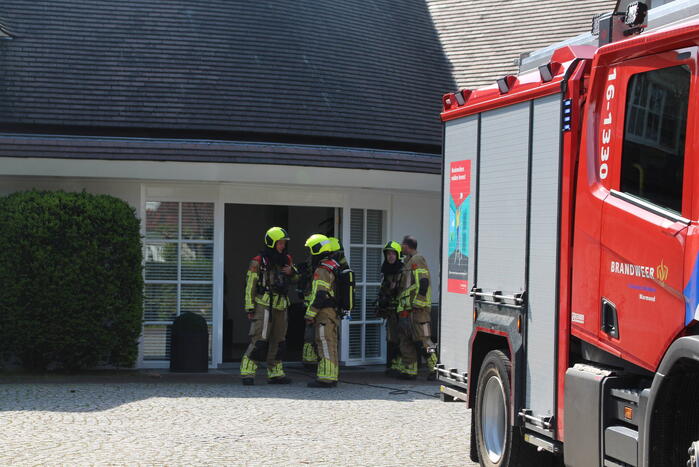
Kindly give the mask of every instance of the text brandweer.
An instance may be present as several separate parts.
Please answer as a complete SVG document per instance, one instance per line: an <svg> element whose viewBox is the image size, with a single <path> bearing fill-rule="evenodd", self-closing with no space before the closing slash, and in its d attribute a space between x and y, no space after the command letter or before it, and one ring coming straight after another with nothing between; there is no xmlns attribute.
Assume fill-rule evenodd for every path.
<svg viewBox="0 0 699 467"><path fill-rule="evenodd" d="M638 277L647 278L653 278L655 275L655 269L652 267L635 265L633 264L616 262L615 260L610 263L612 273L621 274Z"/></svg>

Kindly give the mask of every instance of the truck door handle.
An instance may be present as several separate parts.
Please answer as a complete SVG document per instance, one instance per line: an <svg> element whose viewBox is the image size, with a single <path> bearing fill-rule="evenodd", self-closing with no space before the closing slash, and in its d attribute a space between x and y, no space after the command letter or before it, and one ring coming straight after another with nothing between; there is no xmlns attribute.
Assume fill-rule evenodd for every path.
<svg viewBox="0 0 699 467"><path fill-rule="evenodd" d="M616 307L613 303L602 297L602 331L609 335L610 337L618 339L619 335L618 316Z"/></svg>

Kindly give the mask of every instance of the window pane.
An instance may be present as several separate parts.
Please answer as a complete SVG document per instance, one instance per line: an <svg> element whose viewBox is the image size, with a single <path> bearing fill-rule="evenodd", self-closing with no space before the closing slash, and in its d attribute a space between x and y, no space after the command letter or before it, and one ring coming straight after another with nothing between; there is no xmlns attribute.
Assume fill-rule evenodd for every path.
<svg viewBox="0 0 699 467"><path fill-rule="evenodd" d="M166 360L170 358L171 328L169 325L155 325L157 326L145 325L143 332L143 344L144 360Z"/></svg>
<svg viewBox="0 0 699 467"><path fill-rule="evenodd" d="M379 210L367 210L367 244L383 245L383 211Z"/></svg>
<svg viewBox="0 0 699 467"><path fill-rule="evenodd" d="M149 321L172 321L176 315L177 309L177 284L145 284L144 320Z"/></svg>
<svg viewBox="0 0 699 467"><path fill-rule="evenodd" d="M671 209L679 213L682 205L682 192L684 152L690 79L690 72L687 66L677 66L636 74L630 80L627 107L627 116L623 148L620 190L647 200L662 207Z"/></svg>
<svg viewBox="0 0 699 467"><path fill-rule="evenodd" d="M383 260L383 250L380 248L367 248L366 255L367 255L366 282L374 282L376 283L381 282L381 271L380 271Z"/></svg>
<svg viewBox="0 0 699 467"><path fill-rule="evenodd" d="M214 203L182 203L182 238L186 240L213 240L214 220Z"/></svg>
<svg viewBox="0 0 699 467"><path fill-rule="evenodd" d="M213 280L213 244L201 244L183 243L181 247L181 265L182 269L181 278L183 280L209 281Z"/></svg>
<svg viewBox="0 0 699 467"><path fill-rule="evenodd" d="M350 242L353 244L364 244L364 209L351 209L350 230Z"/></svg>
<svg viewBox="0 0 699 467"><path fill-rule="evenodd" d="M146 203L146 238L163 239L177 239L178 235L178 225L179 207L177 202L156 202L150 201Z"/></svg>
<svg viewBox="0 0 699 467"><path fill-rule="evenodd" d="M209 321L212 321L212 310L213 288L212 284L183 284L181 287L181 313L188 312L196 313L201 315Z"/></svg>
<svg viewBox="0 0 699 467"><path fill-rule="evenodd" d="M177 259L178 243L149 243L145 247L145 280L177 280Z"/></svg>
<svg viewBox="0 0 699 467"><path fill-rule="evenodd" d="M354 307L350 315L350 319L356 321L362 321L363 297L363 292L364 286L355 286L354 293Z"/></svg>
<svg viewBox="0 0 699 467"><path fill-rule="evenodd" d="M361 343L362 325L360 324L355 325L350 323L349 330L349 359L358 359L362 358L362 341Z"/></svg>
<svg viewBox="0 0 699 467"><path fill-rule="evenodd" d="M377 311L376 301L377 301L380 286L367 286L366 309L366 320L378 319L376 315Z"/></svg>
<svg viewBox="0 0 699 467"><path fill-rule="evenodd" d="M351 247L350 250L350 264L355 274L355 282L364 282L364 262L363 253L364 249L360 247Z"/></svg>
<svg viewBox="0 0 699 467"><path fill-rule="evenodd" d="M381 324L370 324L366 325L365 336L365 358L376 358L381 356Z"/></svg>

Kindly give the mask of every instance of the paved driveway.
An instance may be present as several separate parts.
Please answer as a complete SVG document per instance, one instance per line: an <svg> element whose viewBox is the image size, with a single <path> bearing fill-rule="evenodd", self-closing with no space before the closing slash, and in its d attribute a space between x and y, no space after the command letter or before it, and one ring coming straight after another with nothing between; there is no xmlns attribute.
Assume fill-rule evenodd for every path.
<svg viewBox="0 0 699 467"><path fill-rule="evenodd" d="M399 391L357 384L342 384L335 390L305 388L305 378L297 377L291 386L270 386L263 383L253 387L244 387L232 376L230 382L85 383L0 384L0 465L219 465L448 466L475 465L468 458L469 414L464 403L443 403L434 396L438 385L422 382L412 385L394 385Z"/></svg>

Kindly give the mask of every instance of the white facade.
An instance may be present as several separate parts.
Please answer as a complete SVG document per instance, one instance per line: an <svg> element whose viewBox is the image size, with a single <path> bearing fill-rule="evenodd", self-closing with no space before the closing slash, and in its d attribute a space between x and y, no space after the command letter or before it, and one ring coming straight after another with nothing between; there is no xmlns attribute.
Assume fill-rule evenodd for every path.
<svg viewBox="0 0 699 467"><path fill-rule="evenodd" d="M343 237L351 265L353 246L356 253L372 248L368 244L356 245L350 241L351 216L378 210L383 212L383 242L389 239L400 241L405 234L415 235L419 243L419 250L427 259L432 275L433 301L438 301L439 281L440 175L387 171L264 165L60 159L0 158L0 195L31 189L75 191L85 191L96 194L108 194L124 200L134 207L139 218L144 219L146 202L213 203L214 215L213 254L213 300L211 338L211 366L216 367L222 363L223 336L222 331L223 308L224 234L224 212L226 203L341 208ZM380 357L350 358L350 322L343 319L341 341L341 360L346 364L378 363L385 359L384 333ZM170 362L163 360L144 360L141 344L138 367L166 367ZM145 221L141 229L145 235Z"/></svg>

